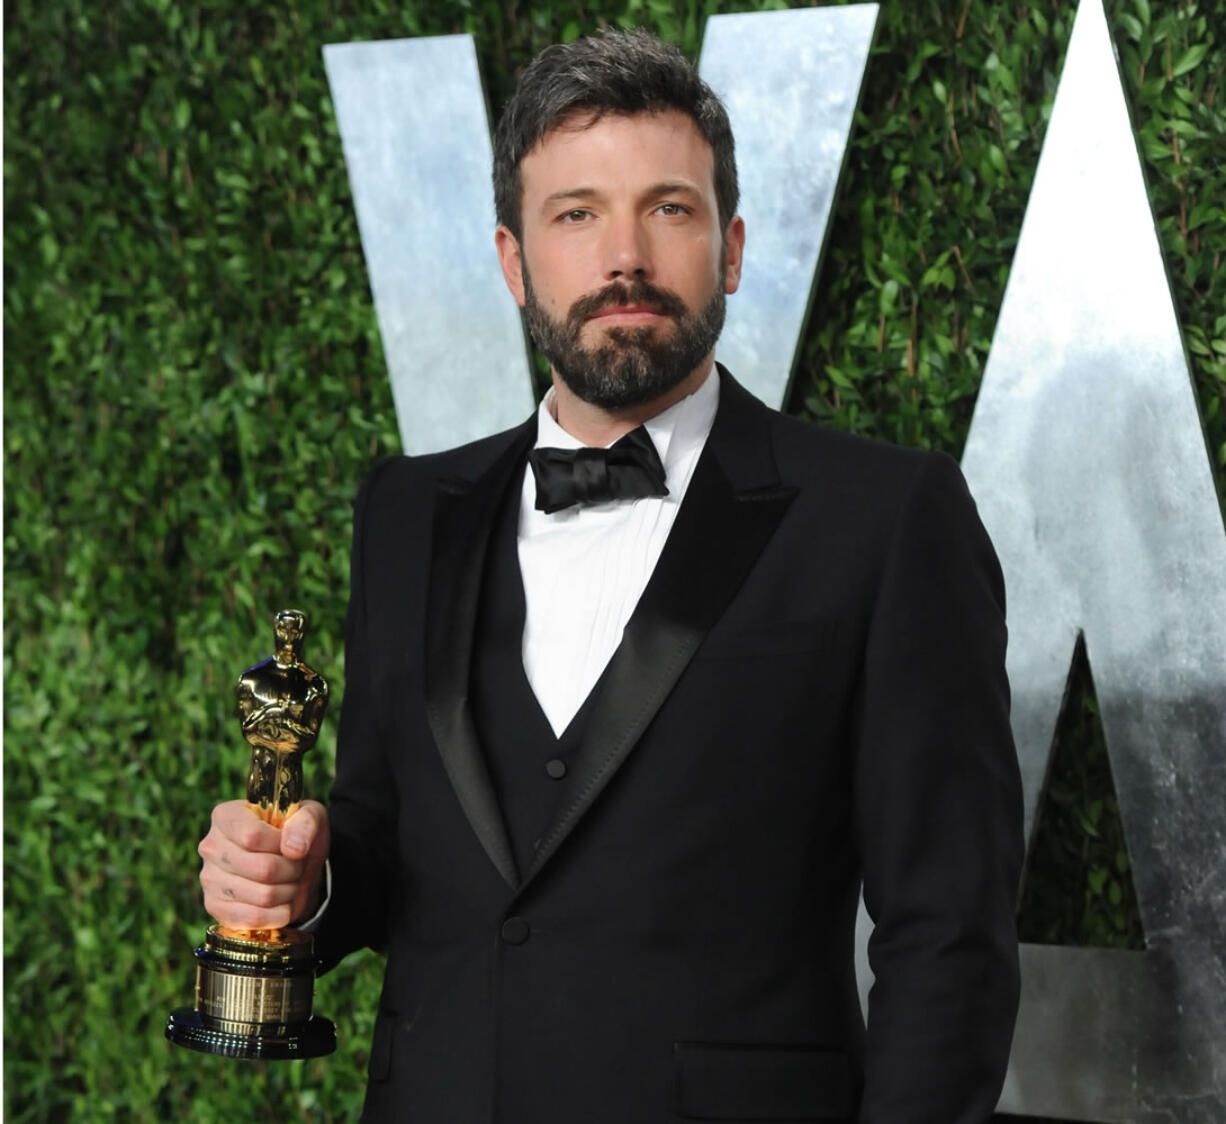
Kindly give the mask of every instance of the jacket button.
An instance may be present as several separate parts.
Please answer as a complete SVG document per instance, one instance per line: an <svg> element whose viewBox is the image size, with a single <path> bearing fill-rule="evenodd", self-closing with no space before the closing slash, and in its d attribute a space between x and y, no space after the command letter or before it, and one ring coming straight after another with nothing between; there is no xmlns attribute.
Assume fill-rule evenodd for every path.
<svg viewBox="0 0 1226 1124"><path fill-rule="evenodd" d="M501 931L502 940L507 944L520 945L527 941L530 933L530 928L528 923L524 918L516 916L508 919L502 924Z"/></svg>
<svg viewBox="0 0 1226 1124"><path fill-rule="evenodd" d="M567 769L565 762L559 759L551 759L545 764L545 769L549 777L556 780L561 779L566 775Z"/></svg>

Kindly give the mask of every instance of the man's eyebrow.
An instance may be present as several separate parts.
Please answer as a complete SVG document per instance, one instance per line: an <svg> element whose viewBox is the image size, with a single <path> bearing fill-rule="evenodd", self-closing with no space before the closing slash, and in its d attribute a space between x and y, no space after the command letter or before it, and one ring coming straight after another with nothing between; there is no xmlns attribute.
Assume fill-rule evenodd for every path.
<svg viewBox="0 0 1226 1124"><path fill-rule="evenodd" d="M542 210L548 209L554 205L567 201L576 200L588 200L599 196L600 192L595 187L576 187L562 190L547 196L542 203Z"/></svg>
<svg viewBox="0 0 1226 1124"><path fill-rule="evenodd" d="M586 201L601 197L602 192L594 187L581 186L565 189L551 194L544 199L541 206L543 211L561 203L572 201ZM641 193L641 198L656 198L667 195L684 194L696 196L703 194L698 186L685 180L677 180L654 184Z"/></svg>
<svg viewBox="0 0 1226 1124"><path fill-rule="evenodd" d="M685 180L664 182L654 185L643 194L648 197L656 197L674 194L688 194L694 196L701 195L701 191L697 185Z"/></svg>

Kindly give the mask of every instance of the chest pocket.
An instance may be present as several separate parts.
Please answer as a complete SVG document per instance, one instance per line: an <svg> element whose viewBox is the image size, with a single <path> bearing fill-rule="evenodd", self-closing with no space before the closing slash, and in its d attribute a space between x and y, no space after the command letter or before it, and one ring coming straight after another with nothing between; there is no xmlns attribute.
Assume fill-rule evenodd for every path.
<svg viewBox="0 0 1226 1124"><path fill-rule="evenodd" d="M827 650L833 645L837 628L834 621L822 618L804 621L776 622L732 628L715 627L695 654L695 659L724 661L737 660L756 660L804 656Z"/></svg>

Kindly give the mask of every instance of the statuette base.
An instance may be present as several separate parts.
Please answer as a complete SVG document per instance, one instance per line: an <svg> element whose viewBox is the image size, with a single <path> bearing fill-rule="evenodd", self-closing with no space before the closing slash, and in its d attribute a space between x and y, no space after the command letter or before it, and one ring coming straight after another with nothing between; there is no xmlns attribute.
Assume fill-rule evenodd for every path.
<svg viewBox="0 0 1226 1124"><path fill-rule="evenodd" d="M208 929L203 945L195 951L197 966L195 1008L179 1008L169 1015L165 1036L173 1043L202 1052L229 1057L255 1059L287 1059L313 1057L333 1052L336 1045L334 1026L329 1020L312 1016L313 983L315 968L312 936L294 929L257 933L229 930L215 924Z"/></svg>

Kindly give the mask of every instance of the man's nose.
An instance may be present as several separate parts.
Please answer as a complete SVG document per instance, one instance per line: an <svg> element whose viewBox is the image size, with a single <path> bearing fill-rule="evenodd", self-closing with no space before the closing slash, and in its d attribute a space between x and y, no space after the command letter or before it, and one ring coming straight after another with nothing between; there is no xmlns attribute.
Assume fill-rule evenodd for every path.
<svg viewBox="0 0 1226 1124"><path fill-rule="evenodd" d="M651 253L646 231L636 218L625 216L613 220L609 224L603 244L604 274L607 280L642 278L649 277L651 270Z"/></svg>

